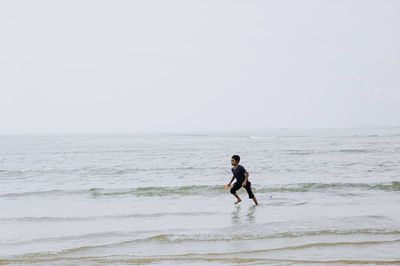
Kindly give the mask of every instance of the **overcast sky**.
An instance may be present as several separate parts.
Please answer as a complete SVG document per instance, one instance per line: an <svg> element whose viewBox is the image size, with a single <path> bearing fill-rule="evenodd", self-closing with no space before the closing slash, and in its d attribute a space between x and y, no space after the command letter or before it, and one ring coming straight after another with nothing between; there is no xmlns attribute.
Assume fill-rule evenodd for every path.
<svg viewBox="0 0 400 266"><path fill-rule="evenodd" d="M0 4L0 134L25 133L77 133L100 132L246 130L276 128L321 128L375 126L400 126L400 1L392 0L329 1L241 0L156 1L152 0L130 1L11 1L2 0Z"/></svg>

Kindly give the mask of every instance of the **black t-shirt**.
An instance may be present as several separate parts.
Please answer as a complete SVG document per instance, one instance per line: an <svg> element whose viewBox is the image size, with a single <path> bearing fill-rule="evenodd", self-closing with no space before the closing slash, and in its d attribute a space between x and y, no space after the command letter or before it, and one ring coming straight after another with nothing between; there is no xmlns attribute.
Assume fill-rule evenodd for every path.
<svg viewBox="0 0 400 266"><path fill-rule="evenodd" d="M239 164L237 168L233 167L232 168L232 172L234 176L235 177L237 182L240 183L240 184L244 182L245 178L245 173L246 171L244 167L240 165Z"/></svg>

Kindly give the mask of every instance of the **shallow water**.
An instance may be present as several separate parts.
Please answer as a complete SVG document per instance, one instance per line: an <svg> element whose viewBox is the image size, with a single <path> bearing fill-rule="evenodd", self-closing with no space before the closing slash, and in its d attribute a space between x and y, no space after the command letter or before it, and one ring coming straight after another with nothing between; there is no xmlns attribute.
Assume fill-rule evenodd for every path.
<svg viewBox="0 0 400 266"><path fill-rule="evenodd" d="M251 265L334 264L400 264L400 129L371 129L367 130L293 131L174 134L7 136L0 136L0 263L69 265L122 264L179 265ZM244 189L238 190L243 201L237 207L233 204L234 198L224 187L231 179L230 158L234 153L242 156L241 163L250 174L253 190L260 204L256 208Z"/></svg>

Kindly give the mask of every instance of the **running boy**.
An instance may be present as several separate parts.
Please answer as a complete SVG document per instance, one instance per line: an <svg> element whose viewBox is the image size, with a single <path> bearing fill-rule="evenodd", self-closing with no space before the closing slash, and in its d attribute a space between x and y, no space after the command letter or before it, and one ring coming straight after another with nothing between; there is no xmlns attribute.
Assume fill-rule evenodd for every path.
<svg viewBox="0 0 400 266"><path fill-rule="evenodd" d="M230 191L237 199L237 201L233 204L237 204L242 201L241 200L239 196L237 195L236 191L240 189L242 186L245 187L250 199L254 199L253 200L257 206L258 204L257 200L256 198L252 192L251 187L251 183L248 179L249 174L245 169L243 166L239 165L240 160L240 156L238 155L233 155L231 160L233 176L228 186L229 187L230 187L232 182L236 177L236 181Z"/></svg>

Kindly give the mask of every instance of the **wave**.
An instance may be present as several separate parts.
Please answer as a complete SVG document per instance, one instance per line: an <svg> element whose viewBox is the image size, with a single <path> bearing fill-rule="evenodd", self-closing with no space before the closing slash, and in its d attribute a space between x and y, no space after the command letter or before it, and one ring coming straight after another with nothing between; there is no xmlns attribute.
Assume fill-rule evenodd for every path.
<svg viewBox="0 0 400 266"><path fill-rule="evenodd" d="M350 188L365 190L372 190L389 191L387 192L394 191L400 191L400 182L396 181L384 183L305 183L291 184L283 186L275 187L265 187L255 190L260 193L277 192L304 192L317 191L336 190L334 191L341 190L346 190Z"/></svg>
<svg viewBox="0 0 400 266"><path fill-rule="evenodd" d="M0 261L4 263L12 263L55 262L60 260L67 261L101 261L105 263L125 262L126 263L146 263L168 261L221 261L225 262L242 260L244 262L248 262L252 261L257 262L277 262L310 263L331 263L352 264L356 263L363 264L387 264L400 263L400 260L312 260L284 259L264 258L254 257L253 259L243 255L249 255L266 254L278 251L286 251L299 250L313 248L330 248L340 246L354 246L375 245L399 243L400 239L394 240L368 241L349 241L327 242L320 242L288 246L266 249L246 250L233 252L194 253L190 253L173 255L156 257L148 257L116 258L116 255L99 257L78 257L76 255L83 251L91 250L101 248L107 248L114 247L118 245L126 244L133 241L126 241L110 244L87 246L83 246L64 250L52 253L51 252L41 253L27 254L9 259L4 259ZM69 256L74 254L74 258Z"/></svg>
<svg viewBox="0 0 400 266"><path fill-rule="evenodd" d="M88 216L80 217L76 216L64 217L53 217L49 216L39 217L14 217L0 218L0 221L27 222L58 222L79 221L83 221L105 219L113 219L136 218L148 218L168 216L189 216L210 215L214 215L217 213L211 212L166 212L162 213L140 213L128 214L114 215Z"/></svg>
<svg viewBox="0 0 400 266"><path fill-rule="evenodd" d="M321 151L313 150L285 150L287 154L292 155L309 155L317 153L321 153Z"/></svg>
<svg viewBox="0 0 400 266"><path fill-rule="evenodd" d="M157 196L175 196L198 195L214 195L223 192L230 192L225 190L223 185L200 186L196 185L192 185L190 186L158 187L145 187L129 188L113 189L95 188L76 190L54 190L32 191L25 192L0 194L0 198L9 197L40 196L52 196L87 195L93 197L101 197L122 196L127 195L141 197L146 196L150 197ZM319 192L348 190L349 188L353 189L368 190L375 190L389 192L393 192L400 191L400 182L396 181L384 183L301 183L282 185L261 186L255 185L253 186L253 190L258 193L268 193L279 192L283 193L288 192Z"/></svg>
<svg viewBox="0 0 400 266"><path fill-rule="evenodd" d="M113 237L134 238L132 239L106 244L90 246L83 246L67 250L66 252L80 250L84 250L101 247L113 247L133 243L145 243L150 241L175 243L195 241L205 242L226 241L260 240L270 239L287 238L311 237L320 236L330 236L363 235L400 235L400 230L374 229L366 229L340 230L326 230L304 231L291 231L275 233L266 233L262 234L256 233L229 234L225 233L189 234L158 234L151 236L139 238L138 235L143 234L149 234L153 231L133 231L129 232L123 231L113 231L94 233L81 235L53 237L32 239L27 241L21 241L10 243L14 245L31 244L42 242L57 242L84 239L103 239L109 237L115 238Z"/></svg>
<svg viewBox="0 0 400 266"><path fill-rule="evenodd" d="M114 264L133 264L138 265L154 263L177 262L185 262L189 265L193 263L201 263L206 265L206 263L214 263L218 262L226 264L242 264L255 263L264 265L268 264L273 265L277 265L283 263L286 265L301 264L314 264L325 265L329 264L340 265L354 264L359 265L363 264L378 265L389 265L400 264L400 260L309 260L287 259L260 258L222 257L214 257L217 255L212 253L210 257L205 254L198 254L196 257L194 253L193 256L171 256L155 257L121 258L115 258L115 256L82 257L65 257L43 258L20 258L5 260L0 259L0 264L13 264L17 263L20 264L45 263L66 262L81 264L95 263L103 265Z"/></svg>
<svg viewBox="0 0 400 266"><path fill-rule="evenodd" d="M0 175L7 177L16 177L24 175L28 175L32 176L36 174L55 174L59 175L61 174L65 175L72 174L97 175L117 175L132 174L144 172L170 171L195 171L204 170L204 168L198 167L188 166L186 167L163 167L141 168L135 168L113 167L108 168L102 167L98 168L92 167L87 167L71 169L61 169L57 168L51 169L39 169L17 170L12 170L0 169ZM215 167L209 166L208 169L215 169L213 170L226 169L223 167Z"/></svg>
<svg viewBox="0 0 400 266"><path fill-rule="evenodd" d="M252 240L274 239L279 238L293 238L315 236L320 236L333 235L337 236L342 235L353 235L357 234L372 235L400 235L400 230L367 229L356 229L354 230L327 230L305 231L292 231L268 234L252 234L230 235L217 233L213 234L162 234L153 236L148 238L142 239L139 241L149 241L153 240L165 242L173 242L196 241L229 241Z"/></svg>
<svg viewBox="0 0 400 266"><path fill-rule="evenodd" d="M375 152L378 150L372 149L338 149L340 150L335 149L321 150L311 149L313 150L307 149L298 149L292 150L294 149L291 149L287 150L280 150L290 155L304 155L321 154L340 153L344 153L351 154L356 153L354 154L365 153Z"/></svg>
<svg viewBox="0 0 400 266"><path fill-rule="evenodd" d="M281 136L249 136L246 138L251 139L257 140L262 139L276 139L280 137Z"/></svg>
<svg viewBox="0 0 400 266"><path fill-rule="evenodd" d="M3 241L8 245L14 245L19 246L29 244L38 244L44 242L56 242L61 243L59 242L74 241L78 241L83 239L88 240L102 239L103 240L109 237L115 238L116 237L125 237L130 235L130 232L116 231L108 231L110 232L105 232L91 233L79 235L70 235L66 236L50 237L37 238L21 241L14 241L16 242L8 241Z"/></svg>
<svg viewBox="0 0 400 266"><path fill-rule="evenodd" d="M14 170L0 169L0 175L1 175L0 177L19 176L24 174L28 171L17 170Z"/></svg>
<svg viewBox="0 0 400 266"><path fill-rule="evenodd" d="M263 253L280 250L293 250L304 249L314 247L331 247L345 245L365 245L389 243L395 243L400 242L400 239L396 239L394 240L367 241L357 241L335 242L322 242L306 244L276 248L255 250L234 252L218 253L221 255L227 255L248 254ZM84 246L76 248L68 249L57 253L59 254L71 254L82 251L99 248L121 246L119 245L127 244L133 242L128 240L129 241L125 241L109 244L89 246ZM209 253L212 254L218 254L216 253Z"/></svg>
<svg viewBox="0 0 400 266"><path fill-rule="evenodd" d="M376 151L375 150L367 149L342 149L335 152L344 153L367 153L372 151Z"/></svg>

